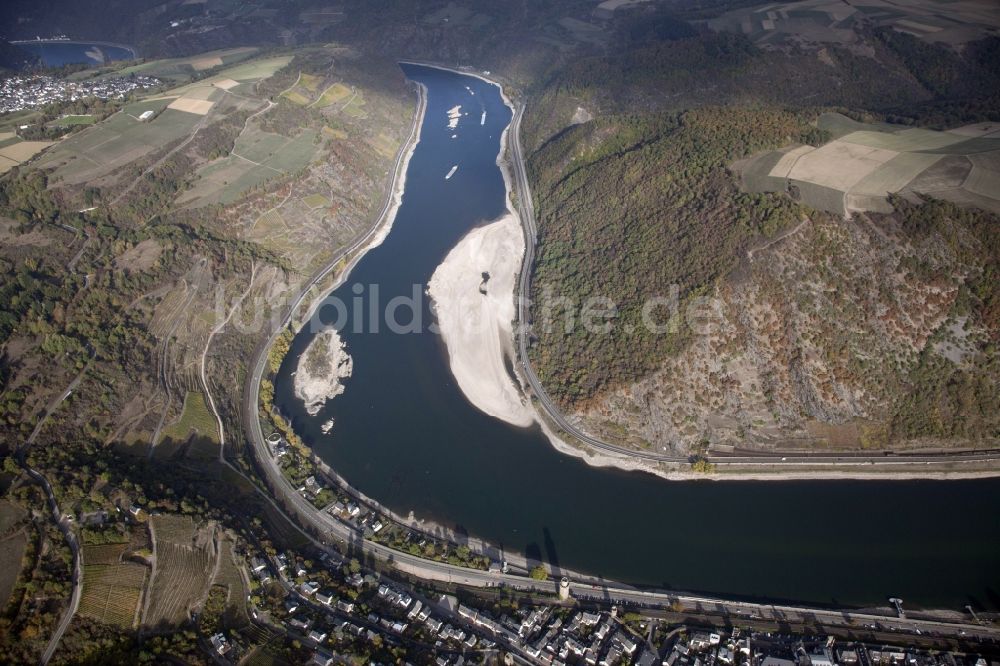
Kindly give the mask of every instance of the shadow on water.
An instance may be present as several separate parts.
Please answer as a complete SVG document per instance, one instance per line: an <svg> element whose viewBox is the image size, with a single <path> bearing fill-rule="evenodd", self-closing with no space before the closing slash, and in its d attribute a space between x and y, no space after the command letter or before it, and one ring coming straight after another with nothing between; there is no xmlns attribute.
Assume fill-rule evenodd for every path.
<svg viewBox="0 0 1000 666"><path fill-rule="evenodd" d="M526 545L524 549L524 555L529 569L535 567L544 563L544 559L542 550L538 543L533 542Z"/></svg>
<svg viewBox="0 0 1000 666"><path fill-rule="evenodd" d="M544 527L543 530L545 550L545 554L552 571L553 577L562 577L562 571L559 565L559 560L556 549L555 543L550 530L548 527Z"/></svg>

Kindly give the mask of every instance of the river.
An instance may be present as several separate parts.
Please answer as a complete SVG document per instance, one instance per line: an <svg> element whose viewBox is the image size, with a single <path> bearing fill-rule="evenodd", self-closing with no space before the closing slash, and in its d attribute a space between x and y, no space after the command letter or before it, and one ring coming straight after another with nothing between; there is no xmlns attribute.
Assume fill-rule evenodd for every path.
<svg viewBox="0 0 1000 666"><path fill-rule="evenodd" d="M15 42L16 46L29 52L38 57L45 66L56 67L71 64L101 65L115 61L130 60L136 58L135 51L128 46L102 43L81 42L61 40L36 40L30 41Z"/></svg>
<svg viewBox="0 0 1000 666"><path fill-rule="evenodd" d="M403 515L410 512L570 569L631 583L732 596L843 605L884 604L888 596L901 596L908 603L960 609L968 602L995 609L1000 603L1000 480L951 481L668 482L649 475L594 467L555 451L537 427L515 429L474 409L456 387L440 337L426 330L434 320L426 298L421 299L419 333L399 334L386 330L372 331L366 316L376 299L384 305L394 297L422 293L433 271L465 232L504 213L505 189L496 161L501 134L512 117L495 86L476 78L419 66L403 65L408 77L428 87L428 104L421 135L408 169L404 196L393 227L385 242L364 256L345 283L330 296L318 314L328 323L337 316L330 298L346 304L341 333L355 366L344 392L311 417L294 396L291 375L314 332L308 325L297 335L276 381L276 404L317 454L360 490ZM448 111L460 106L458 127L450 130ZM336 424L325 436L320 426L332 417Z"/></svg>

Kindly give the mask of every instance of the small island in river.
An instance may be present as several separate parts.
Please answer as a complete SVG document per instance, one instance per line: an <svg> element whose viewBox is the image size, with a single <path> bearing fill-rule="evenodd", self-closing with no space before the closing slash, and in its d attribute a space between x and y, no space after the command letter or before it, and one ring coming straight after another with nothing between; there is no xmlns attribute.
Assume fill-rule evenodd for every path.
<svg viewBox="0 0 1000 666"><path fill-rule="evenodd" d="M336 329L331 328L317 334L300 357L294 380L294 388L296 397L303 401L307 412L311 415L317 414L326 402L344 391L342 380L351 376L353 369L353 361L346 351L344 342L340 337Z"/></svg>

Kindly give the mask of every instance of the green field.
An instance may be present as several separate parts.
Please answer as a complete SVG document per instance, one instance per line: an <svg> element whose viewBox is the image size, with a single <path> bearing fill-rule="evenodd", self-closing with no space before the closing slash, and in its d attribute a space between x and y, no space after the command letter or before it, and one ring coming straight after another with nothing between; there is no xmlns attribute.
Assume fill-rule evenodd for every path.
<svg viewBox="0 0 1000 666"><path fill-rule="evenodd" d="M338 82L328 87L314 104L319 107L325 107L342 101L348 98L351 93L351 89L342 83Z"/></svg>
<svg viewBox="0 0 1000 666"><path fill-rule="evenodd" d="M277 177L298 171L310 162L318 149L317 132L313 130L305 130L292 139L268 132L253 129L246 131L237 143L231 156L217 160L201 168L191 188L178 199L179 204L195 207L218 203L229 203L237 199L250 188Z"/></svg>
<svg viewBox="0 0 1000 666"><path fill-rule="evenodd" d="M365 99L361 93L357 93L343 108L344 113L350 116L359 119L367 118L367 114L363 108L366 103Z"/></svg>
<svg viewBox="0 0 1000 666"><path fill-rule="evenodd" d="M330 206L330 202L328 198L320 194L312 194L302 199L303 203L312 209Z"/></svg>
<svg viewBox="0 0 1000 666"><path fill-rule="evenodd" d="M216 420L209 410L203 394L199 392L188 391L185 396L183 411L178 421L165 428L162 433L162 439L172 439L176 441L185 441L193 434L218 442L218 425Z"/></svg>
<svg viewBox="0 0 1000 666"><path fill-rule="evenodd" d="M234 65L253 56L259 50L254 47L243 47L211 52L189 57L157 60L125 68L108 74L110 76L127 76L132 73L150 75L174 83L180 83L188 81L198 73L194 63L201 64L217 57L221 62L221 66Z"/></svg>
<svg viewBox="0 0 1000 666"><path fill-rule="evenodd" d="M60 118L49 123L50 126L64 126L87 125L94 124L97 120L96 116L88 115L71 115Z"/></svg>
<svg viewBox="0 0 1000 666"><path fill-rule="evenodd" d="M130 106L103 122L95 125L58 143L38 163L39 167L55 169L54 176L72 184L92 181L118 168L143 157L167 144L191 133L201 119L197 115L165 108L171 100L151 100ZM137 120L138 115L147 109L164 110L152 120L147 122Z"/></svg>

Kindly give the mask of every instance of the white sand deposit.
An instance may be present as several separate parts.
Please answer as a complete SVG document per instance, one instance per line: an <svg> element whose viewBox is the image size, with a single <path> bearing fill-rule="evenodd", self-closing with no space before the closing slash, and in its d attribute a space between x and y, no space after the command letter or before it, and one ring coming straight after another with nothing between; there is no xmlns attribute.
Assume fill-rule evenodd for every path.
<svg viewBox="0 0 1000 666"><path fill-rule="evenodd" d="M460 241L435 271L428 286L442 336L448 351L451 370L460 388L469 401L483 412L516 426L527 426L534 422L534 412L525 402L504 366L505 357L512 358L512 322L515 316L514 287L524 251L524 240L519 222L515 216L509 214L494 223L473 230ZM490 277L484 281L484 272Z"/></svg>
<svg viewBox="0 0 1000 666"><path fill-rule="evenodd" d="M344 392L342 380L352 375L353 361L346 351L344 343L336 330L331 328L317 334L300 357L294 380L295 395L304 402L307 412L311 415L318 413L326 401Z"/></svg>

